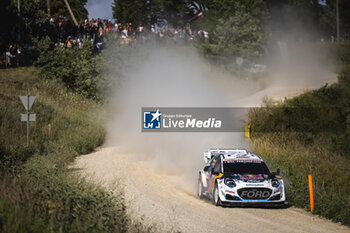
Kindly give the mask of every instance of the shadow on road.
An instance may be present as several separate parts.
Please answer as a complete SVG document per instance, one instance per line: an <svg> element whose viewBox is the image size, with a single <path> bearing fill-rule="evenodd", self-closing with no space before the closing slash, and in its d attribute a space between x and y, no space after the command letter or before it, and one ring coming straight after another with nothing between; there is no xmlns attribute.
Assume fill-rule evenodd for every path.
<svg viewBox="0 0 350 233"><path fill-rule="evenodd" d="M284 203L283 205L263 204L265 205L259 204L248 204L244 203L246 204L224 204L220 207L227 208L250 208L267 209L287 209L291 207L292 205L288 203Z"/></svg>
<svg viewBox="0 0 350 233"><path fill-rule="evenodd" d="M225 203L217 207L228 208L242 208L253 209L251 208L260 209L287 209L291 207L292 205L287 202L283 203L285 204L279 205L273 204L251 203L242 203L244 204L236 203L238 204ZM212 204L212 202L208 199L205 198L201 200L209 204Z"/></svg>

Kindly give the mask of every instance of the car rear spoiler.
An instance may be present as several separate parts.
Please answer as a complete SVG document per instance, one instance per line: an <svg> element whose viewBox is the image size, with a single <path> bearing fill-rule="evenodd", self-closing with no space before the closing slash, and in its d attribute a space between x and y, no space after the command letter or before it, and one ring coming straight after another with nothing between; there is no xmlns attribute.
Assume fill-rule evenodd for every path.
<svg viewBox="0 0 350 233"><path fill-rule="evenodd" d="M206 153L205 151L203 155L205 163L208 164L212 158L216 155L221 154L235 154L237 153L246 154L249 152L245 149L233 149L235 148L230 149L230 148L221 149L217 148L219 149L209 149Z"/></svg>

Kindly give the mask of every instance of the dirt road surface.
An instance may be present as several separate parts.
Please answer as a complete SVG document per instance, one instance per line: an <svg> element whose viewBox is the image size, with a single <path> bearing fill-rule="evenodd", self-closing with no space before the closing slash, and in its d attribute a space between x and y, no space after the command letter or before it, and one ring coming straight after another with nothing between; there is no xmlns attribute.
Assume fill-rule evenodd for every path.
<svg viewBox="0 0 350 233"><path fill-rule="evenodd" d="M141 219L146 224L155 224L160 232L176 231L187 232L282 232L350 232L350 228L313 215L301 209L290 207L285 209L253 208L225 207L216 207L208 201L198 199L194 191L183 181L182 177L175 174L167 174L152 168L152 161L145 161L116 147L104 147L93 153L79 157L73 166L78 170L80 174L97 183L104 185L112 190L123 186L125 190L125 197L128 208L133 217Z"/></svg>

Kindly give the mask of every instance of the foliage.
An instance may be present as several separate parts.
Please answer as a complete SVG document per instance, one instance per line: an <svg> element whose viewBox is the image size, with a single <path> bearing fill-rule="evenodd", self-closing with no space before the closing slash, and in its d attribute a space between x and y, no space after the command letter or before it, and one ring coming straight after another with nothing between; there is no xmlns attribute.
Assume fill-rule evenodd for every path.
<svg viewBox="0 0 350 233"><path fill-rule="evenodd" d="M250 1L240 0L235 1L233 0L207 0L202 3L209 9L205 13L205 17L209 16L213 16L217 19L226 19L230 17L234 12L239 11L249 12L251 16L257 20L263 20L268 14L267 10L266 5L263 0L248 0Z"/></svg>
<svg viewBox="0 0 350 233"><path fill-rule="evenodd" d="M22 41L31 42L33 37L45 35L47 33L49 22L49 17L47 11L47 0L42 0L20 1L20 21L18 21L18 0L2 0L0 4L0 16L1 22L7 22L1 26L3 27L0 31L4 33L3 38L0 43L7 40L12 41ZM65 15L68 23L72 23L70 15L66 6L63 0L51 0L51 15L57 20L59 15ZM85 7L87 0L69 0L69 3L76 18L86 18L88 13ZM18 38L19 25L20 25L21 35L21 39Z"/></svg>
<svg viewBox="0 0 350 233"><path fill-rule="evenodd" d="M297 98L287 100L271 107L255 109L250 113L250 117L254 122L254 131L259 132L284 131L288 131L318 133L338 133L343 131L344 123L349 109L347 109L348 102L345 94L335 85L328 86L326 85L319 89L308 92L301 95ZM265 116L262 118L258 117L260 116Z"/></svg>
<svg viewBox="0 0 350 233"><path fill-rule="evenodd" d="M257 59L263 55L264 45L267 38L265 24L267 19L268 13L265 3L261 0L245 1L234 1L228 0L222 1L212 0L210 1L206 1L206 6L208 6L208 12L205 12L202 22L197 23L196 27L202 27L207 28L210 32L210 39L209 43L203 43L200 47L201 51L209 57L217 59L227 60L228 57L232 62L232 58L240 56L245 58L248 64Z"/></svg>
<svg viewBox="0 0 350 233"><path fill-rule="evenodd" d="M0 148L1 154L0 163L2 172L7 168L18 167L34 154L46 154L56 148L56 144L62 145L69 150L74 149L78 153L88 153L103 142L104 138L104 130L100 125L99 121L86 120L89 109L97 109L98 105L91 100L87 100L80 96L71 92L56 80L38 79L38 69L29 66L29 68L9 69L1 71L0 76L2 81L1 90L1 97L0 106L4 110L0 112L0 124L1 128L0 135ZM37 117L37 121L30 123L30 145L26 147L26 124L19 120L19 114L25 111L18 95L35 94L37 98L32 108Z"/></svg>
<svg viewBox="0 0 350 233"><path fill-rule="evenodd" d="M271 13L271 20L270 22L272 30L278 33L293 33L296 39L303 38L319 39L318 36L322 36L328 38L331 36L336 36L336 1L326 1L326 6L319 4L319 0L268 0L267 3ZM340 23L341 33L344 35L348 34L350 29L349 24L350 6L349 1L343 0L339 0Z"/></svg>
<svg viewBox="0 0 350 233"><path fill-rule="evenodd" d="M30 198L33 202L41 208L41 212L45 213L44 218L46 222L50 223L54 231L71 232L125 232L128 226L128 219L124 202L123 191L121 187L116 186L116 193L107 192L103 189L99 187L84 181L83 178L79 177L71 173L69 169L65 167L60 168L61 165L67 163L64 159L72 160L73 157L70 151L58 150L45 157L38 156L34 156L25 164L25 168L23 174L24 182L28 182L32 188L29 192ZM37 200L36 196L40 196L42 200Z"/></svg>
<svg viewBox="0 0 350 233"><path fill-rule="evenodd" d="M6 110L0 112L0 145L1 151L0 163L1 167L0 180L0 232L151 232L155 230L151 227L145 228L141 222L134 222L126 212L122 186L116 185L114 193L108 192L99 186L93 185L77 175L76 171L68 167L69 163L73 162L76 156L90 152L103 143L105 134L102 124L102 119L98 113L101 105L69 90L57 80L44 79L39 77L37 68L33 67L1 70L0 101L1 109ZM24 109L18 97L29 93L38 96L31 110L37 115L37 122L30 122L30 144L27 148L25 141L25 124L19 121L19 115Z"/></svg>
<svg viewBox="0 0 350 233"><path fill-rule="evenodd" d="M148 26L157 22L166 20L170 25L176 26L181 25L185 25L186 21L186 15L188 8L188 3L191 1L185 0L176 1L164 0L151 0L147 1L129 0L114 0L113 5L113 16L118 22L123 24L130 23L137 26L141 24Z"/></svg>
<svg viewBox="0 0 350 233"><path fill-rule="evenodd" d="M211 35L211 44L203 44L203 47L207 49L209 53L219 56L230 57L235 57L240 56L245 58L250 59L256 58L261 56L264 47L265 37L264 33L262 33L262 29L257 26L257 22L249 13L239 10L237 10L234 15L231 16L227 19L220 19L215 30Z"/></svg>
<svg viewBox="0 0 350 233"><path fill-rule="evenodd" d="M30 200L23 192L22 185L18 185L19 180L8 177L1 177L0 189L1 193L0 198L0 230L3 232L16 232L20 233L33 232L50 232L49 227L42 219L36 217L33 213L31 209L31 205ZM18 204L14 204L15 201Z"/></svg>
<svg viewBox="0 0 350 233"><path fill-rule="evenodd" d="M102 57L95 53L93 47L86 43L83 48L76 48L66 49L60 46L55 47L52 51L48 46L42 43L44 48L42 49L39 57L35 64L41 67L41 75L47 78L61 80L69 88L87 97L95 99L100 99L102 95L98 86L102 83L101 78L102 66L104 63Z"/></svg>
<svg viewBox="0 0 350 233"><path fill-rule="evenodd" d="M328 147L330 151L334 151L344 156L348 156L350 152L350 143L349 139L350 133L348 125L350 113L350 101L348 97L350 92L349 72L345 70L339 76L339 83L328 86L326 85L319 89L307 92L297 97L285 101L276 105L251 110L249 114L249 118L252 123L252 132L260 133L273 132L298 132L302 134L310 133L315 136L327 137L331 139L331 143L324 145ZM298 139L305 142L305 138L301 137Z"/></svg>
<svg viewBox="0 0 350 233"><path fill-rule="evenodd" d="M314 177L315 195L315 213L345 224L350 225L350 189L348 165L350 161L350 102L349 98L350 92L350 74L347 62L338 78L339 82L330 86L326 85L319 89L307 92L301 95L276 104L266 100L264 108L254 109L249 112L249 120L252 124L252 142L254 152L261 155L272 164L275 168L280 167L282 172L289 184L288 198L291 203L298 207L309 208L307 184L307 174L311 173ZM341 60L346 61L348 47L342 47Z"/></svg>
<svg viewBox="0 0 350 233"><path fill-rule="evenodd" d="M127 23L131 23L134 25L138 25L142 22L144 17L143 17L142 13L143 13L146 7L146 1L114 1L113 8L113 16L118 22L123 24L123 25Z"/></svg>
<svg viewBox="0 0 350 233"><path fill-rule="evenodd" d="M341 44L336 46L336 53L339 54L338 57L338 62L339 62L341 66L340 69L341 69L345 72L348 72L350 67L350 46L347 44Z"/></svg>
<svg viewBox="0 0 350 233"><path fill-rule="evenodd" d="M269 133L262 136L256 137L252 140L252 145L254 153L261 155L269 164L272 164L274 169L280 168L287 187L287 201L295 206L309 210L309 206L308 179L307 175L311 173L313 176L315 207L314 213L344 224L350 225L350 185L349 181L350 171L348 167L350 159L342 156L325 148L324 144L332 143L329 138L310 136L308 137L314 142L307 144L295 138L303 139L307 139L307 136L303 136L298 133Z"/></svg>
<svg viewBox="0 0 350 233"><path fill-rule="evenodd" d="M68 21L69 22L73 23L71 16L64 1L62 0L51 0L51 15L56 19L61 15L65 16ZM85 6L88 1L89 0L68 0L68 2L73 13L76 19L79 21L79 19L83 18L83 19L87 18L88 14L88 12Z"/></svg>

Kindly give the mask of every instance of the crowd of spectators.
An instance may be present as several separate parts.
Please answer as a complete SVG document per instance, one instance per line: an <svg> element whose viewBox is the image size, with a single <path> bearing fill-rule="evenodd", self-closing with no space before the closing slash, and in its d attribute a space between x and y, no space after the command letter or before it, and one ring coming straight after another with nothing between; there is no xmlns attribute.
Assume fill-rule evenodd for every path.
<svg viewBox="0 0 350 233"><path fill-rule="evenodd" d="M162 27L157 27L157 25L153 25L149 28L146 28L140 24L135 31L131 24L127 24L123 26L116 24L115 28L119 28L117 32L117 36L121 37L121 43L128 45L133 45L150 40L154 40L160 43L163 43L167 41L170 41L174 43L191 43L196 40L207 41L209 40L209 34L206 30L202 30L194 31L191 28L189 24L185 27L181 28L176 28L164 26Z"/></svg>
<svg viewBox="0 0 350 233"><path fill-rule="evenodd" d="M53 41L56 41L56 46L62 46L66 48L78 47L81 48L87 41L93 45L98 49L101 49L105 43L111 38L119 38L122 45L134 45L143 42L155 39L158 41L170 40L174 42L191 42L195 40L208 41L209 39L209 35L208 31L204 30L193 31L188 23L187 27L179 28L168 27L167 25L160 27L155 24L150 27L146 27L142 25L135 26L129 23L123 25L119 23L114 23L110 20L102 19L81 19L79 23L78 27L74 27L70 24L66 24L65 17L60 16L57 24L53 18L50 19L50 36Z"/></svg>
<svg viewBox="0 0 350 233"><path fill-rule="evenodd" d="M191 29L189 24L185 27L172 28L165 24L162 27L156 24L149 27L141 25L135 26L130 23L124 25L104 19L80 19L78 26L73 25L70 21L66 20L65 16L61 15L55 20L53 16L49 19L48 24L44 31L44 36L48 35L53 42L55 46L61 46L66 49L75 47L82 48L85 43L89 43L98 50L102 49L105 43L112 38L118 38L122 46L133 46L151 41L155 41L161 44L171 41L173 43L191 43L196 40L205 41L209 41L209 33L204 29L196 31ZM32 63L35 51L28 45L16 43L12 43L1 50L0 67L12 67L26 65Z"/></svg>
<svg viewBox="0 0 350 233"><path fill-rule="evenodd" d="M64 16L59 16L57 23L52 16L50 19L49 35L52 41L56 41L55 46L63 46L66 48L71 48L76 46L81 48L87 41L92 44L99 48L104 41L105 34L111 32L113 27L111 20L99 19L91 19L90 21L87 19L80 19L79 25L75 26L68 22Z"/></svg>

